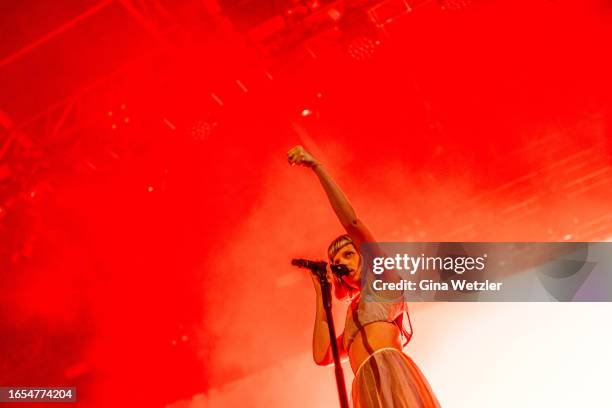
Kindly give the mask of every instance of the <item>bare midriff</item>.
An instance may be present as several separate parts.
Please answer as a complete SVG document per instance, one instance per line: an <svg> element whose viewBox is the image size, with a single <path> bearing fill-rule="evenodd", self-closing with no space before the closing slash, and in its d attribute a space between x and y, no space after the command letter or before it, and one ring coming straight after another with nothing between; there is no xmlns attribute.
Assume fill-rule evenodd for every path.
<svg viewBox="0 0 612 408"><path fill-rule="evenodd" d="M399 329L396 324L389 322L384 322L380 321L368 324L359 331L349 347L348 355L352 370L355 373L363 361L364 361L374 352L383 348L394 348L400 351L402 350L401 341L401 334Z"/></svg>

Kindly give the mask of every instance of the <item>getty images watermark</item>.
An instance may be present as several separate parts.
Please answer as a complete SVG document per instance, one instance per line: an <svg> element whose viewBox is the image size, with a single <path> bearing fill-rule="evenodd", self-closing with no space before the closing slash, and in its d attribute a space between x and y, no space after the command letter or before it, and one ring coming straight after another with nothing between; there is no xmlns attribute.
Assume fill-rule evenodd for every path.
<svg viewBox="0 0 612 408"><path fill-rule="evenodd" d="M519 243L435 242L431 243L367 243L362 246L362 294L366 301L384 301L402 296L407 301L612 301L612 243L578 243L574 242L538 243Z"/></svg>

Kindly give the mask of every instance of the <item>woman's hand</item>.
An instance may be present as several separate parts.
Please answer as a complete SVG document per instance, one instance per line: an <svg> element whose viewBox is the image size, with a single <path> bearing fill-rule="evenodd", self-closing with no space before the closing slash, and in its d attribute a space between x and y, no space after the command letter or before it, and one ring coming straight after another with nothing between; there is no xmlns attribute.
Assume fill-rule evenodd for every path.
<svg viewBox="0 0 612 408"><path fill-rule="evenodd" d="M289 150L287 154L288 158L288 162L292 165L299 165L311 168L321 163L316 159L300 145L298 145Z"/></svg>
<svg viewBox="0 0 612 408"><path fill-rule="evenodd" d="M321 284L319 278L316 274L312 273L311 272L311 277L317 296L321 296L322 294ZM334 276L332 272L329 264L327 264L326 269L326 278L331 288L334 280Z"/></svg>

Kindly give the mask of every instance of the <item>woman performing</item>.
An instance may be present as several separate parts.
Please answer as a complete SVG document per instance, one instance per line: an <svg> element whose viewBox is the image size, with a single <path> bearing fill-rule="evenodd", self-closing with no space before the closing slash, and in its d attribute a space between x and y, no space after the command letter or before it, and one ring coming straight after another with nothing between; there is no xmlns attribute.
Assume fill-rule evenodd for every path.
<svg viewBox="0 0 612 408"><path fill-rule="evenodd" d="M440 406L425 377L413 361L401 349L409 340L412 333L406 304L403 299L392 301L362 301L360 289L362 266L360 251L364 243L375 243L375 239L365 225L359 220L345 195L319 162L301 146L297 146L288 151L288 160L291 165L300 165L312 169L319 179L336 214L347 233L335 239L327 249L330 263L346 265L351 272L340 280L333 275L328 265L327 280L333 284L335 296L340 299L350 299L344 331L336 340L341 357L348 357L354 374L351 396L353 408L427 408ZM318 365L330 365L333 360L320 283L312 274L316 295L316 313L313 337L313 358Z"/></svg>

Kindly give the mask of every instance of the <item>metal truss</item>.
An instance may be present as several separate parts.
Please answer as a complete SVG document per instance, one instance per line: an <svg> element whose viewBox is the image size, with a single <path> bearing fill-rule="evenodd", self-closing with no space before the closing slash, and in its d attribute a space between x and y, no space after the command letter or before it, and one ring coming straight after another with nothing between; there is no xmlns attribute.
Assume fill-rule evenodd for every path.
<svg viewBox="0 0 612 408"><path fill-rule="evenodd" d="M32 167L36 161L43 162L49 159L46 154L49 149L59 148L69 154L82 142L79 137L74 137L78 132L103 120L103 112L99 112L100 108L100 98L108 97L114 87L131 68L146 59L161 55L172 57L176 55L177 49L167 35L180 27L180 20L158 0L103 0L74 18L10 55L0 61L0 67L13 63L47 42L54 40L60 35L78 24L84 24L90 18L113 4L120 4L137 24L154 39L158 47L118 68L114 71L77 90L77 91L33 116L17 123L0 110L0 170L0 174L8 173L14 182L0 184L0 207L13 196L19 196L32 185L36 184L37 170ZM215 9L216 0L210 0L203 3L196 2L205 16Z"/></svg>

